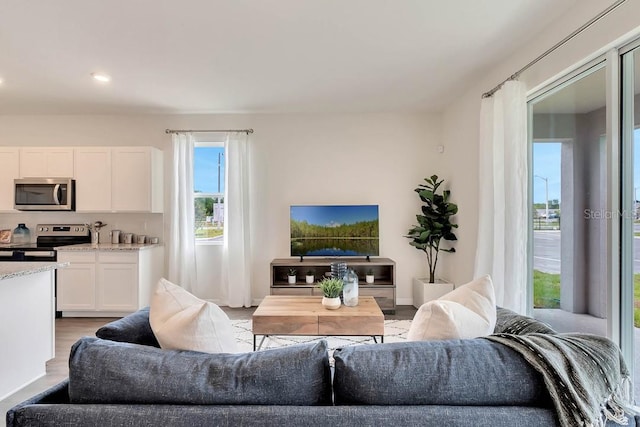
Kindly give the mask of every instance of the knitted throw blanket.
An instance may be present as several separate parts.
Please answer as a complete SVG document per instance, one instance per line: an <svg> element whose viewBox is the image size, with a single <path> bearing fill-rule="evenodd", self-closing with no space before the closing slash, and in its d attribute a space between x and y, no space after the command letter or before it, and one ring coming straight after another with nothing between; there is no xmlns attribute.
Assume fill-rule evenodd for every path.
<svg viewBox="0 0 640 427"><path fill-rule="evenodd" d="M604 426L609 419L621 425L627 425L628 421L624 411L631 413L631 383L628 370L618 347L607 338L588 334L553 334L533 333L522 335L499 333L484 338L506 345L521 354L529 364L541 373L552 399L562 426Z"/></svg>

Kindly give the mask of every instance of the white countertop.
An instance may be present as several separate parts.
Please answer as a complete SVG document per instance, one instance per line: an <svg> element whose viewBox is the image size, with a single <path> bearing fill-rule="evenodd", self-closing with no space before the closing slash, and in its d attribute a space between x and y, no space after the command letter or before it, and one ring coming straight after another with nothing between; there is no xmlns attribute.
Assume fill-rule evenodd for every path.
<svg viewBox="0 0 640 427"><path fill-rule="evenodd" d="M161 244L129 244L119 243L121 244L103 243L95 244L87 243L82 244L62 246L54 248L59 252L66 251L138 251L161 246Z"/></svg>
<svg viewBox="0 0 640 427"><path fill-rule="evenodd" d="M3 280L43 272L66 267L70 263L62 262L0 262L0 280Z"/></svg>

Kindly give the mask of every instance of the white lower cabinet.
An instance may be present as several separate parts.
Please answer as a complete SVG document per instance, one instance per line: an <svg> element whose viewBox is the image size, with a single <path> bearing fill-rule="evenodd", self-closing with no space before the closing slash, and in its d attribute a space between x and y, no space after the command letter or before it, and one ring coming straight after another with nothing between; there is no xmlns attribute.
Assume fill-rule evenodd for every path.
<svg viewBox="0 0 640 427"><path fill-rule="evenodd" d="M118 263L111 264L102 262L97 265L97 283L102 284L99 288L97 297L99 309L111 311L134 311L138 309L138 301L137 297L138 285L138 268L137 263L122 264Z"/></svg>
<svg viewBox="0 0 640 427"><path fill-rule="evenodd" d="M57 310L96 310L96 268L95 264L96 256L95 252L80 253L78 252L59 252L58 259L61 262L69 262L69 266L58 270L56 279L57 287Z"/></svg>
<svg viewBox="0 0 640 427"><path fill-rule="evenodd" d="M162 275L163 267L163 247L154 247L136 251L58 251L58 261L71 263L68 267L58 271L57 282L58 295L57 302L57 309L65 317L121 316L135 311L149 304L150 293Z"/></svg>

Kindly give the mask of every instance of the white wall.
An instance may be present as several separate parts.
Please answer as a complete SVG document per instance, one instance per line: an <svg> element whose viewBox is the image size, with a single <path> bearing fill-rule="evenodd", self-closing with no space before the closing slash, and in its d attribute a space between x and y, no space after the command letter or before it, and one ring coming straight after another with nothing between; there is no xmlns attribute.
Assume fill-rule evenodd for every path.
<svg viewBox="0 0 640 427"><path fill-rule="evenodd" d="M410 246L404 236L419 211L419 199L413 190L424 178L438 170L441 155L436 152L436 146L440 144L439 115L380 114L376 115L302 115L263 117L256 121L255 148L253 154L256 189L256 205L252 206L255 239L259 243L254 251L254 294L260 296L268 293L269 264L272 258L289 255L289 205L294 204L378 204L380 208L380 255L397 261L397 304L411 304L411 279L415 276L424 276L427 272L425 255Z"/></svg>
<svg viewBox="0 0 640 427"><path fill-rule="evenodd" d="M477 79L464 85L468 89L453 101L443 113L443 140L445 145L444 168L451 173L452 198L459 204L460 212L457 217L460 226L455 261L445 263L443 274L458 284L463 283L472 279L477 235L479 114L481 95L508 77L603 10L612 1L584 0L579 2L563 16L540 31L539 35L490 69L479 73ZM520 80L525 82L531 90L566 72L578 63L591 59L634 34L638 34L640 10L640 1L628 1L564 46L535 65L522 75Z"/></svg>
<svg viewBox="0 0 640 427"><path fill-rule="evenodd" d="M198 115L100 116L83 115L19 116L0 116L0 145L11 146L150 145L162 149L165 154L165 193L169 186L168 174L171 169L170 137L163 132L165 128L182 129L253 128L251 160L253 174L252 178L253 290L254 298L258 300L269 293L269 264L272 258L289 256L289 204L380 204L380 255L397 261L397 304L411 304L411 277L427 275L426 260L422 253L412 248L403 236L414 221L421 205L413 189L427 176L436 173L448 178L442 154L437 153L436 146L441 144L441 117L437 114L326 114ZM153 233L160 233L158 215L132 214L75 214L21 213L17 214L0 214L0 223L13 227L19 222L36 223L52 218L61 222L101 220L135 232L137 228L151 227ZM199 296L217 299L222 296L218 290L220 247L199 247L197 260L199 267ZM168 219L165 213L163 228L166 236ZM447 263L445 253L441 265Z"/></svg>

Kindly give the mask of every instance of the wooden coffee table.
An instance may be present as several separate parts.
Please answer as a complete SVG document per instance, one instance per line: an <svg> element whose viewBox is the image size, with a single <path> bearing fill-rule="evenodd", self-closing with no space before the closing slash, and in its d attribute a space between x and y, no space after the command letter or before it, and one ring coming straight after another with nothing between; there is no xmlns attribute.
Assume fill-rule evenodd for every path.
<svg viewBox="0 0 640 427"><path fill-rule="evenodd" d="M379 336L384 343L384 315L373 297L367 296L359 297L357 306L349 307L342 305L339 309L333 310L326 309L321 305L322 296L290 296L270 295L265 297L253 314L252 321L253 344L254 350L260 349L266 337L270 335L332 336L371 336L376 343ZM256 338L259 334L263 336L259 344L256 348Z"/></svg>

